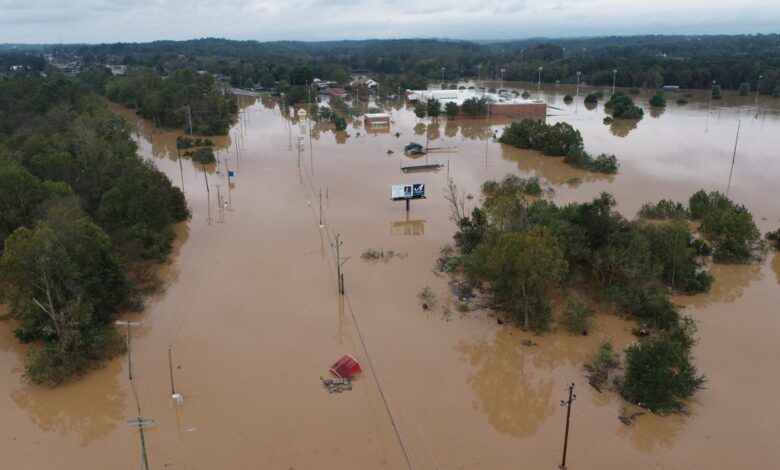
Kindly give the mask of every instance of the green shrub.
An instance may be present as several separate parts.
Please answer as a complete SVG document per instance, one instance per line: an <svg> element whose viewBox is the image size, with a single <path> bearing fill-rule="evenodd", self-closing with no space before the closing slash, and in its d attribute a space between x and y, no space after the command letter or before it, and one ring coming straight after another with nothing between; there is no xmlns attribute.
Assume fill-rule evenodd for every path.
<svg viewBox="0 0 780 470"><path fill-rule="evenodd" d="M649 103L652 107L663 108L661 107L666 107L666 99L663 93L661 92L656 92L653 97L650 98Z"/></svg>
<svg viewBox="0 0 780 470"><path fill-rule="evenodd" d="M780 250L780 229L774 231L767 234L767 238L771 241L772 241L776 249Z"/></svg>
<svg viewBox="0 0 780 470"><path fill-rule="evenodd" d="M718 262L733 263L745 263L762 255L765 247L752 216L744 206L737 205L724 195L718 192L707 193L699 189L689 200L689 213L694 220L701 220L700 230L706 240L712 243L713 249L713 259Z"/></svg>
<svg viewBox="0 0 780 470"><path fill-rule="evenodd" d="M688 104L688 100L684 98L679 98L676 100L676 104L680 105L684 105Z"/></svg>
<svg viewBox="0 0 780 470"><path fill-rule="evenodd" d="M573 97L569 94L566 94L563 99L565 103L570 103L573 101Z"/></svg>
<svg viewBox="0 0 780 470"><path fill-rule="evenodd" d="M584 303L573 299L568 299L561 323L569 330L573 332L580 333L589 330L592 324L592 318L595 314L595 311L591 307Z"/></svg>
<svg viewBox="0 0 780 470"><path fill-rule="evenodd" d="M605 109L610 110L613 118L620 119L641 119L644 113L642 109L636 106L631 98L621 92L616 92L605 104Z"/></svg>
<svg viewBox="0 0 780 470"><path fill-rule="evenodd" d="M606 374L609 370L618 366L619 362L612 343L608 341L604 341L599 346L594 362L594 368L597 373L602 374Z"/></svg>
<svg viewBox="0 0 780 470"><path fill-rule="evenodd" d="M593 93L589 93L584 99L584 103L589 104L597 104L598 102L598 98L597 94Z"/></svg>
<svg viewBox="0 0 780 470"><path fill-rule="evenodd" d="M553 125L549 125L539 121L530 119L512 123L506 127L499 141L505 144L512 145L516 147L541 151L544 155L557 156L564 156L573 149L582 148L583 144L581 134L567 123L560 122Z"/></svg>
<svg viewBox="0 0 780 470"><path fill-rule="evenodd" d="M704 386L705 378L698 373L690 355L690 347L675 340L673 335L667 334L630 346L626 351L626 374L619 388L621 394L628 400L653 412L661 414L682 411L686 408L684 401Z"/></svg>
<svg viewBox="0 0 780 470"><path fill-rule="evenodd" d="M643 204L638 214L642 218L654 220L677 219L681 220L688 218L688 210L682 203L676 202L669 199L663 199L656 204L648 203Z"/></svg>
<svg viewBox="0 0 780 470"><path fill-rule="evenodd" d="M213 164L216 160L212 147L203 147L197 149L190 153L190 155L193 161L202 164Z"/></svg>

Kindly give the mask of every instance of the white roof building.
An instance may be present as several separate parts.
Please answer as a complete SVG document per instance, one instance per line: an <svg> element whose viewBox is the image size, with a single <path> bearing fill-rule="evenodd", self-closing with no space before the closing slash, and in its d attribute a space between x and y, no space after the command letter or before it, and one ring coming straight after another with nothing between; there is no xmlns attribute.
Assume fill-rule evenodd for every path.
<svg viewBox="0 0 780 470"><path fill-rule="evenodd" d="M474 98L479 99L484 98L495 104L541 104L545 101L536 99L525 99L518 97L511 96L506 93L500 95L496 93L482 92L475 90L407 90L407 100L425 102L431 99L435 99L443 104L453 102L460 107L466 100Z"/></svg>

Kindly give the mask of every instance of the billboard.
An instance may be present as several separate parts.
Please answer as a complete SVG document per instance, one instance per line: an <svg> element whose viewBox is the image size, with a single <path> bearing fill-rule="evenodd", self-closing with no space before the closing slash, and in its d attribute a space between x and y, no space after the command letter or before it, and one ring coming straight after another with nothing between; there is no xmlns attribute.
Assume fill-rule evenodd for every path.
<svg viewBox="0 0 780 470"><path fill-rule="evenodd" d="M393 200L416 199L425 198L425 187L424 183L412 183L414 184L398 185L391 185L391 199Z"/></svg>

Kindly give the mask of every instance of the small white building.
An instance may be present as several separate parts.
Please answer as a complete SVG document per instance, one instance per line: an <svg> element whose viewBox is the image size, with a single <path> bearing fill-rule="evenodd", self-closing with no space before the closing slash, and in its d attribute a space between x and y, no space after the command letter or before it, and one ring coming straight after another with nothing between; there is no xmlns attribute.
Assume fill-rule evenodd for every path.
<svg viewBox="0 0 780 470"><path fill-rule="evenodd" d="M127 71L127 66L125 65L110 65L109 67L112 75L114 76L121 75L125 75Z"/></svg>

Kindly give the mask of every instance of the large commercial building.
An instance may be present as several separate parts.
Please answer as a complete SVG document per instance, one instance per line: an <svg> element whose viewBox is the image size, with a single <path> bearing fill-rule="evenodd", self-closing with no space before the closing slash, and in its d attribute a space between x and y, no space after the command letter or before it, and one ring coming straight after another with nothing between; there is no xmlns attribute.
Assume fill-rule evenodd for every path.
<svg viewBox="0 0 780 470"><path fill-rule="evenodd" d="M512 117L526 117L545 118L547 111L547 103L542 100L524 99L517 97L510 93L499 94L469 90L406 90L407 101L424 103L431 99L435 99L444 105L450 102L456 103L460 108L467 99L483 99L489 102L489 115Z"/></svg>

